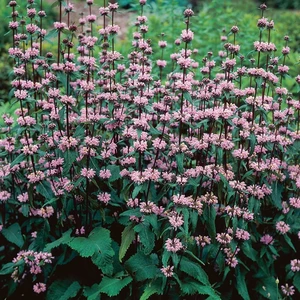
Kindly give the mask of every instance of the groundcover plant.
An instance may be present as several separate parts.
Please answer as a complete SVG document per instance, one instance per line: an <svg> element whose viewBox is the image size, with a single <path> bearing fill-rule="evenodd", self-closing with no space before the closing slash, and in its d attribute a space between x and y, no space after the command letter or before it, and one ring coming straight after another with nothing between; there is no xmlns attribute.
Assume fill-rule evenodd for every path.
<svg viewBox="0 0 300 300"><path fill-rule="evenodd" d="M289 299L300 294L300 259L296 251L300 236L300 152L300 105L299 96L300 76L296 76L293 93L283 86L288 73L289 37L285 35L280 46L272 44L273 21L267 18L267 6L260 4L261 18L257 21L258 40L253 42L253 52L243 55L238 43L239 29L234 23L222 47L201 58L193 47L193 36L202 32L192 32L191 25L196 17L191 9L184 9L182 17L182 34L174 39L177 50L169 57L164 57L164 49L169 46L163 38L155 46L147 37L147 0L136 1L138 15L136 19L131 52L125 53L116 52L115 39L121 28L114 23L119 4L105 2L95 15L92 10L93 0L86 0L87 14L74 22L73 5L67 1L56 1L59 19L51 29L43 29L43 22L46 14L40 1L19 1L19 5L27 5L27 15L19 16L17 1L10 1L7 10L12 11L9 25L12 44L8 54L14 62L11 101L20 104L14 116L3 115L4 123L0 135L0 261L1 299L101 299L113 297L117 299ZM153 51L161 52L161 59L152 61ZM164 71L167 63L173 70L167 75Z"/></svg>

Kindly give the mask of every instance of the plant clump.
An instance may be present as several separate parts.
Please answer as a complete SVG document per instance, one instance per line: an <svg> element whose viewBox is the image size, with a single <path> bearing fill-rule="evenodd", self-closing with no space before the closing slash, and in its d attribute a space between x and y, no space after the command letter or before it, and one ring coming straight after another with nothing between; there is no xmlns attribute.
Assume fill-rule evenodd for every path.
<svg viewBox="0 0 300 300"><path fill-rule="evenodd" d="M300 265L296 247L300 237L300 152L300 105L299 98L300 74L294 79L299 93L291 93L284 85L288 73L289 37L285 37L281 46L272 43L273 20L266 19L267 6L261 5L261 17L257 23L259 38L254 42L252 55L245 58L238 43L240 28L234 24L224 42L223 49L215 49L200 59L198 49L193 49L194 32L191 26L195 14L190 8L184 10L181 36L174 37L176 51L166 58L163 51L168 46L163 33L157 45L148 38L147 0L138 1L139 14L135 22L131 51L123 54L116 49L116 40L120 27L114 22L118 7L117 3L104 3L97 15L92 12L93 0L86 0L87 15L75 21L71 2L57 1L59 17L50 31L43 28L44 10L33 0L27 2L27 16L20 18L16 12L17 2L10 0L12 45L8 52L14 63L11 99L19 104L14 116L4 114L0 137L0 226L1 294L11 297L43 295L48 299L83 297L96 300L102 295L127 299L147 299L154 294L177 299L190 296L201 299L268 298L290 297L300 292ZM48 52L46 41L56 44L56 52ZM154 51L161 53L159 60L152 60ZM166 66L172 66L172 72L165 72Z"/></svg>

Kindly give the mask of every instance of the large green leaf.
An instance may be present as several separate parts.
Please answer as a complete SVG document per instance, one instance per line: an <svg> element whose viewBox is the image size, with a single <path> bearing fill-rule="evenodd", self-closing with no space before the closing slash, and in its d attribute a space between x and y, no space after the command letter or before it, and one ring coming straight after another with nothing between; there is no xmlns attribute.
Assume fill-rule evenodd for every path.
<svg viewBox="0 0 300 300"><path fill-rule="evenodd" d="M98 227L93 230L88 237L89 238L83 237L77 237L72 239L68 244L72 249L78 252L80 256L85 257L90 257L94 255L95 254L101 255L105 255L109 252L110 254L112 250L111 243L112 241L110 237L110 231L107 229L100 227Z"/></svg>
<svg viewBox="0 0 300 300"><path fill-rule="evenodd" d="M120 178L121 178L120 171L120 166L114 165L111 165L107 166L107 169L110 170L111 174L111 176L108 181L111 182L112 182Z"/></svg>
<svg viewBox="0 0 300 300"><path fill-rule="evenodd" d="M298 271L295 275L293 279L293 283L297 290L300 292L300 272Z"/></svg>
<svg viewBox="0 0 300 300"><path fill-rule="evenodd" d="M146 300L150 298L151 296L156 294L158 295L162 295L163 293L163 291L161 281L159 277L156 281L152 282L146 286L146 287L143 293L140 298L140 300Z"/></svg>
<svg viewBox="0 0 300 300"><path fill-rule="evenodd" d="M176 161L178 170L181 175L184 171L184 153L179 153L177 154L176 155Z"/></svg>
<svg viewBox="0 0 300 300"><path fill-rule="evenodd" d="M247 284L246 286L245 274L240 271L240 267L237 267L236 270L236 284L237 290L241 297L245 300L250 300L250 297L248 291Z"/></svg>
<svg viewBox="0 0 300 300"><path fill-rule="evenodd" d="M200 282L207 286L211 286L210 285L207 274L206 273L197 262L194 262L183 256L181 259L179 267L180 270L192 277L196 279Z"/></svg>
<svg viewBox="0 0 300 300"><path fill-rule="evenodd" d="M192 280L184 280L180 282L180 286L183 293L187 295L199 295L199 294L203 295L207 295L211 296L211 299L218 300L222 299L216 294L216 293L212 287L204 285L196 281Z"/></svg>
<svg viewBox="0 0 300 300"><path fill-rule="evenodd" d="M128 249L132 243L135 238L134 224L130 224L130 225L126 227L122 233L121 246L120 244L119 255L119 261L121 262L125 255Z"/></svg>
<svg viewBox="0 0 300 300"><path fill-rule="evenodd" d="M158 266L157 268L158 263L158 259L156 254L146 255L141 252L138 252L138 253L132 256L125 264L126 269L132 274L137 281L142 281L148 279L154 278L158 274L160 273Z"/></svg>
<svg viewBox="0 0 300 300"><path fill-rule="evenodd" d="M282 199L283 186L282 184L278 184L277 181L275 181L272 186L272 191L271 198L274 204L278 209L282 209L282 203L281 199Z"/></svg>
<svg viewBox="0 0 300 300"><path fill-rule="evenodd" d="M24 243L24 240L21 232L21 228L19 224L18 223L14 223L9 227L7 228L3 228L1 232L2 232L3 236L10 242L16 245L21 249Z"/></svg>
<svg viewBox="0 0 300 300"><path fill-rule="evenodd" d="M75 161L78 156L78 153L76 151L70 150L68 150L63 153L64 161L63 170L64 168L64 174L68 174L72 166L72 165Z"/></svg>
<svg viewBox="0 0 300 300"><path fill-rule="evenodd" d="M215 240L216 232L216 227L215 223L216 215L216 211L214 207L212 206L207 206L204 210L203 215L205 221L206 221L205 225L206 224L209 235L213 241Z"/></svg>
<svg viewBox="0 0 300 300"><path fill-rule="evenodd" d="M131 281L132 283L132 278L127 276L128 277L120 278L111 278L104 276L101 282L98 287L98 292L107 294L110 297L117 296L123 288L127 286Z"/></svg>
<svg viewBox="0 0 300 300"><path fill-rule="evenodd" d="M47 201L52 200L55 196L52 190L50 183L47 181L42 181L36 185L36 191L43 196Z"/></svg>
<svg viewBox="0 0 300 300"><path fill-rule="evenodd" d="M153 249L155 245L155 236L153 232L151 231L150 226L143 223L140 223L134 227L135 232L139 233L140 241L144 247L144 253L146 254L150 254Z"/></svg>
<svg viewBox="0 0 300 300"><path fill-rule="evenodd" d="M72 229L70 229L64 233L61 238L58 239L53 242L46 245L44 251L46 252L50 252L52 249L57 247L61 245L62 244L66 244L72 240L74 238L70 236L72 231Z"/></svg>
<svg viewBox="0 0 300 300"><path fill-rule="evenodd" d="M6 264L2 265L2 267L0 271L0 275L5 275L12 274L15 268L16 267L23 264L24 262L25 261L21 260L15 263L11 262L10 262Z"/></svg>
<svg viewBox="0 0 300 300"><path fill-rule="evenodd" d="M73 281L69 279L65 279L67 280L57 280L51 284L51 285L48 290L46 298L48 300L67 300L76 297L81 288L81 286L77 281Z"/></svg>

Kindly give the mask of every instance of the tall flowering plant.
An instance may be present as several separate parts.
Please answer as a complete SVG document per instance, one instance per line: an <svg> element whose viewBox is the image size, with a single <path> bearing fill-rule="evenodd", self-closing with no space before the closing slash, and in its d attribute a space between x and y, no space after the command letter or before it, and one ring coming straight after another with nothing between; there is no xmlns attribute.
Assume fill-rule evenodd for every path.
<svg viewBox="0 0 300 300"><path fill-rule="evenodd" d="M210 51L202 60L193 46L194 32L192 28L194 13L191 9L184 10L182 34L174 41L178 50L168 58L163 55L168 43L162 38L156 46L147 37L148 28L145 12L146 0L140 0L130 53L121 53L116 50L115 40L120 28L115 22L118 3L105 3L94 15L93 0L86 0L87 15L74 20L74 6L68 1L57 1L59 18L50 31L43 28L43 20L46 16L42 3L27 2L27 16L18 15L16 1L10 1L12 42L9 54L15 65L11 91L12 99L20 104L14 116L3 115L4 125L1 132L0 147L1 270L2 296L13 297L41 295L47 299L83 297L97 300L103 295L136 299L147 299L156 295L173 298L209 299L262 298L278 299L290 297L300 292L300 261L296 249L299 238L300 179L299 150L300 129L299 74L295 80L299 94L289 92L283 85L288 73L289 37L285 36L282 49L270 42L275 23L265 17L266 5L260 5L261 17L258 21L259 39L253 43L253 54L243 56L238 41L240 28L233 26L223 47L217 55ZM151 57L155 50L161 53L160 59L154 62ZM48 52L49 41L55 45L56 51ZM167 64L172 65L171 73L165 74Z"/></svg>

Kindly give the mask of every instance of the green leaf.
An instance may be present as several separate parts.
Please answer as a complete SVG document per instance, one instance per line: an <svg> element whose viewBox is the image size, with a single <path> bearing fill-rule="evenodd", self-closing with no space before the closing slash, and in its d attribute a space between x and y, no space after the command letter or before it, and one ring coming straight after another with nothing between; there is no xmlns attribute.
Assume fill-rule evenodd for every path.
<svg viewBox="0 0 300 300"><path fill-rule="evenodd" d="M207 295L211 296L211 299L219 300L221 299L216 293L212 287L200 284L199 282L192 280L185 280L180 282L180 286L183 293L187 295Z"/></svg>
<svg viewBox="0 0 300 300"><path fill-rule="evenodd" d="M104 276L99 286L99 291L106 294L110 297L115 296L117 296L123 288L127 286L131 281L132 283L132 279L131 277L119 278L111 278Z"/></svg>
<svg viewBox="0 0 300 300"><path fill-rule="evenodd" d="M83 295L88 299L86 300L93 300L100 299L100 292L98 287L100 286L98 284L94 284L90 287L84 287Z"/></svg>
<svg viewBox="0 0 300 300"><path fill-rule="evenodd" d="M133 199L137 197L140 192L143 188L143 185L137 185L136 187L135 185L133 192L132 193L132 197Z"/></svg>
<svg viewBox="0 0 300 300"><path fill-rule="evenodd" d="M77 281L73 281L70 279L67 279L63 280L57 280L51 284L47 293L47 295L46 299L49 300L67 300L76 297L81 288L81 286Z"/></svg>
<svg viewBox="0 0 300 300"><path fill-rule="evenodd" d="M210 285L207 274L206 273L200 266L200 265L195 262L194 262L183 256L181 259L179 267L180 270L192 277L196 279L205 285L210 286Z"/></svg>
<svg viewBox="0 0 300 300"><path fill-rule="evenodd" d="M273 295L277 295L278 287L276 283L276 279L274 277L268 276L270 277L265 277L260 280L260 282L255 286L258 288L256 288L260 294L267 298L269 296L267 296L268 294Z"/></svg>
<svg viewBox="0 0 300 300"><path fill-rule="evenodd" d="M253 261L256 261L257 260L257 256L258 254L256 250L252 248L249 242L244 242L241 247L241 250L242 248L244 254Z"/></svg>
<svg viewBox="0 0 300 300"><path fill-rule="evenodd" d="M43 196L44 196L45 199L50 200L55 197L50 184L48 181L43 181L36 185L36 191Z"/></svg>
<svg viewBox="0 0 300 300"><path fill-rule="evenodd" d="M179 153L174 157L176 157L176 161L178 170L181 175L184 171L183 162L184 164L184 153Z"/></svg>
<svg viewBox="0 0 300 300"><path fill-rule="evenodd" d="M144 280L153 278L159 274L159 268L157 267L158 263L158 259L156 254L146 255L141 252L136 253L138 254L133 255L130 259L126 261L125 266L128 271L132 274L137 281L142 281Z"/></svg>
<svg viewBox="0 0 300 300"><path fill-rule="evenodd" d="M12 167L18 164L24 160L26 156L25 157L25 153L24 155L23 153L19 155L10 165L10 167Z"/></svg>
<svg viewBox="0 0 300 300"><path fill-rule="evenodd" d="M295 275L293 279L293 284L300 293L300 272L298 271Z"/></svg>
<svg viewBox="0 0 300 300"><path fill-rule="evenodd" d="M78 155L79 154L75 151L67 150L67 151L63 153L64 161L63 168L64 166L64 174L68 174L72 166L72 165L75 161Z"/></svg>
<svg viewBox="0 0 300 300"><path fill-rule="evenodd" d="M114 271L114 260L113 258L115 253L113 249L111 248L101 254L97 253L97 252L93 254L92 258L92 262L106 275L112 275Z"/></svg>
<svg viewBox="0 0 300 300"><path fill-rule="evenodd" d="M282 184L278 184L277 181L275 181L272 186L272 191L271 198L274 204L277 208L282 209L282 203L281 199L282 199L283 186Z"/></svg>
<svg viewBox="0 0 300 300"><path fill-rule="evenodd" d="M140 298L140 300L146 300L153 295L158 294L158 295L162 295L163 293L162 285L160 281L161 281L160 278L155 281L147 285L143 293Z"/></svg>
<svg viewBox="0 0 300 300"><path fill-rule="evenodd" d="M100 227L93 229L88 238L84 237L77 237L72 239L68 244L72 249L78 252L80 256L85 257L90 257L94 255L96 253L99 255L111 255L111 254L113 250L111 246L112 241L110 237L110 231L107 229Z"/></svg>
<svg viewBox="0 0 300 300"><path fill-rule="evenodd" d="M24 263L22 260L21 260L16 263L11 262L6 264L2 265L2 267L0 271L0 275L5 275L12 274L14 270L14 268Z"/></svg>
<svg viewBox="0 0 300 300"><path fill-rule="evenodd" d="M240 267L237 267L236 270L236 277L237 283L236 281L237 289L237 290L241 297L245 300L250 300L250 296L249 295L248 290L245 279L245 274L240 271Z"/></svg>
<svg viewBox="0 0 300 300"><path fill-rule="evenodd" d="M119 261L121 262L130 246L135 238L134 224L130 224L130 225L126 227L122 233L122 237L121 242L119 253Z"/></svg>
<svg viewBox="0 0 300 300"><path fill-rule="evenodd" d="M216 211L214 207L212 206L207 206L204 210L203 215L204 219L206 222L208 232L210 237L213 241L215 240L216 232L216 227L215 223L216 215Z"/></svg>
<svg viewBox="0 0 300 300"><path fill-rule="evenodd" d="M49 234L50 228L49 223L47 219L44 219L41 225L37 231L37 236L33 243L35 251L36 250L43 250L47 241Z"/></svg>
<svg viewBox="0 0 300 300"><path fill-rule="evenodd" d="M1 231L4 237L10 242L16 245L21 249L24 243L24 240L21 232L21 228L19 224L17 223L15 223L10 226L10 227L2 229L2 231Z"/></svg>
<svg viewBox="0 0 300 300"><path fill-rule="evenodd" d="M288 245L295 251L293 252L297 252L290 238L287 234L284 234L283 236Z"/></svg>
<svg viewBox="0 0 300 300"><path fill-rule="evenodd" d="M151 230L149 225L146 225L142 223L140 223L134 227L135 232L139 233L140 241L144 247L144 253L146 254L150 254L153 249L155 245L155 236L153 232Z"/></svg>
<svg viewBox="0 0 300 300"><path fill-rule="evenodd" d="M70 241L74 238L70 236L72 231L72 229L69 229L69 230L64 233L63 233L62 237L56 240L51 243L47 244L44 249L45 252L50 252L52 249L57 247L61 245L62 244L66 244L70 242Z"/></svg>
<svg viewBox="0 0 300 300"><path fill-rule="evenodd" d="M120 178L121 178L120 171L120 166L114 165L109 165L108 167L107 165L107 169L111 171L111 176L108 181L111 182L115 181Z"/></svg>

